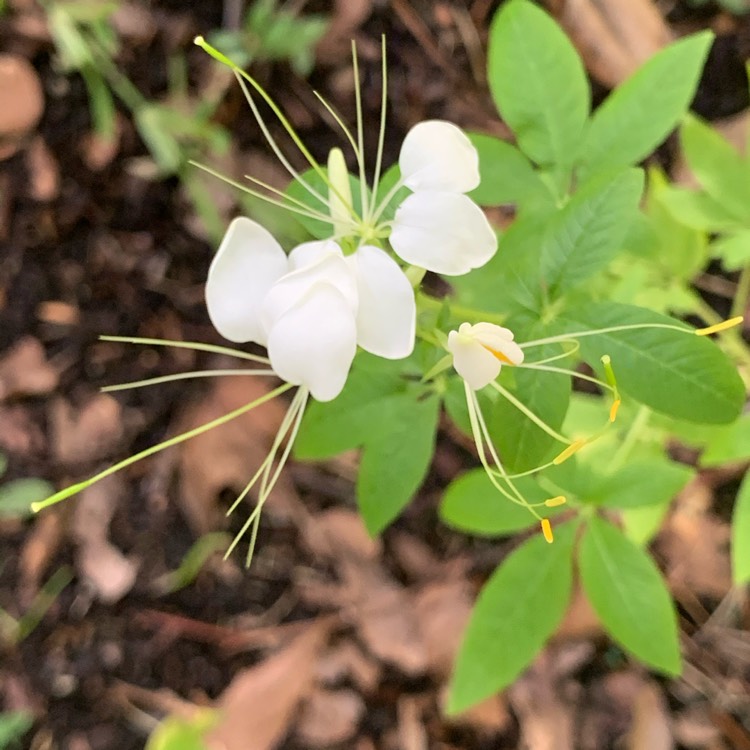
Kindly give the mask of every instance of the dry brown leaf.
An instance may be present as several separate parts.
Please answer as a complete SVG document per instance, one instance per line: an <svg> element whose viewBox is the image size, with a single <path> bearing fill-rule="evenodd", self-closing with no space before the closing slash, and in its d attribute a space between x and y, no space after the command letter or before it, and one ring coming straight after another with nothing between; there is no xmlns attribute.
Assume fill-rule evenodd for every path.
<svg viewBox="0 0 750 750"><path fill-rule="evenodd" d="M549 651L544 651L522 677L517 680L507 691L508 698L519 720L521 737L520 746L540 750L573 750L574 726L573 708L562 701L556 679L557 675L553 657Z"/></svg>
<svg viewBox="0 0 750 750"><path fill-rule="evenodd" d="M179 459L180 481L179 502L195 534L201 535L223 524L223 514L217 507L218 493L227 488L240 492L266 457L285 414L285 401L276 399L222 426L194 438L181 446ZM267 384L255 377L221 377L205 397L188 407L174 430L175 434L208 422L258 398L270 390ZM287 472L282 472L266 507L270 513L283 513L288 504L296 501L296 492Z"/></svg>
<svg viewBox="0 0 750 750"><path fill-rule="evenodd" d="M0 407L0 448L17 456L22 456L34 453L43 453L46 444L45 437L38 425L32 419L29 410L19 404L9 407Z"/></svg>
<svg viewBox="0 0 750 750"><path fill-rule="evenodd" d="M336 566L343 583L339 600L350 605L344 614L357 626L359 635L371 653L411 675L423 674L428 666L427 652L414 608L413 594L393 579L376 558L379 543L369 539L361 517L355 512L342 509L334 509L310 519L303 536L309 544L312 539L319 554L329 557Z"/></svg>
<svg viewBox="0 0 750 750"><path fill-rule="evenodd" d="M28 336L21 339L6 352L0 361L0 400L21 395L40 395L49 393L55 388L58 382L58 372L48 363L44 349L38 340Z"/></svg>
<svg viewBox="0 0 750 750"><path fill-rule="evenodd" d="M672 40L672 33L652 0L629 0L626 4L620 0L546 0L548 4L578 49L588 69L594 77L609 87L614 87L623 81L648 59Z"/></svg>
<svg viewBox="0 0 750 750"><path fill-rule="evenodd" d="M731 573L728 549L730 534L729 526L711 513L713 496L711 488L699 476L679 494L658 542L658 548L665 559L665 572L671 587L676 590L686 589L695 594L723 598L731 588Z"/></svg>
<svg viewBox="0 0 750 750"><path fill-rule="evenodd" d="M629 750L673 750L674 746L666 702L662 690L653 682L645 682L633 697L632 718L632 727L627 737L625 747Z"/></svg>
<svg viewBox="0 0 750 750"><path fill-rule="evenodd" d="M55 507L48 510L36 517L31 531L26 537L21 551L19 564L21 584L20 583L22 605L28 605L36 594L49 563L56 553L63 537L63 517L67 511L62 507Z"/></svg>
<svg viewBox="0 0 750 750"><path fill-rule="evenodd" d="M327 31L316 46L316 56L319 62L338 62L342 56L350 53L351 47L351 40L357 30L372 13L373 0L335 0L333 17Z"/></svg>
<svg viewBox="0 0 750 750"><path fill-rule="evenodd" d="M325 690L319 688L314 690L302 709L296 729L296 734L304 743L306 747L317 748L325 748L350 740L356 732L360 721L365 712L365 705L359 694L349 689Z"/></svg>
<svg viewBox="0 0 750 750"><path fill-rule="evenodd" d="M112 475L89 487L82 492L75 506L72 527L73 536L78 545L77 556L77 569L93 586L99 599L107 603L114 603L123 597L132 587L135 581L138 569L137 562L128 558L109 542L109 525L116 508L125 490L125 483L118 475Z"/></svg>
<svg viewBox="0 0 750 750"><path fill-rule="evenodd" d="M60 173L59 164L41 136L36 136L31 142L28 148L26 159L29 175L29 181L26 187L26 193L30 199L41 202L48 202L56 199L60 191Z"/></svg>
<svg viewBox="0 0 750 750"><path fill-rule="evenodd" d="M333 685L349 678L364 694L372 691L380 680L381 672L380 666L372 659L366 655L350 640L345 640L327 651L318 662L316 674L317 679L325 684Z"/></svg>
<svg viewBox="0 0 750 750"><path fill-rule="evenodd" d="M327 639L331 621L320 620L311 624L308 629L279 651L257 666L244 670L237 675L218 701L218 707L222 716L220 724L206 735L206 745L209 750L273 750L287 733L299 702L309 691L317 658Z"/></svg>
<svg viewBox="0 0 750 750"><path fill-rule="evenodd" d="M400 699L397 704L399 748L401 750L428 750L428 739L422 718L422 712L419 699L405 696Z"/></svg>
<svg viewBox="0 0 750 750"><path fill-rule="evenodd" d="M416 594L414 608L426 647L430 671L444 680L451 674L456 657L473 605L472 588L465 579L456 581L436 582L425 586Z"/></svg>
<svg viewBox="0 0 750 750"><path fill-rule="evenodd" d="M30 131L34 129L40 120L44 106L44 100L42 86L36 71L26 59L12 54L0 54L0 159L6 159L17 151Z"/></svg>
<svg viewBox="0 0 750 750"><path fill-rule="evenodd" d="M85 403L79 410L62 398L55 399L50 406L49 412L52 440L56 460L64 464L86 463L109 456L122 437L122 409L118 402L109 394L96 394Z"/></svg>
<svg viewBox="0 0 750 750"><path fill-rule="evenodd" d="M592 607L581 586L580 581L576 581L574 592L564 618L557 629L554 638L560 640L597 637L603 632L601 622Z"/></svg>

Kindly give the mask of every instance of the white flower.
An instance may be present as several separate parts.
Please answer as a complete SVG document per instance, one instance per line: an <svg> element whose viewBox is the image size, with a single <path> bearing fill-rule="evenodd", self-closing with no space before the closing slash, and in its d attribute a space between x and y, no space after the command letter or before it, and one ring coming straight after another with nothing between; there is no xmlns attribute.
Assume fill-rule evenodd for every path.
<svg viewBox="0 0 750 750"><path fill-rule="evenodd" d="M246 218L238 218L232 222L210 267L206 288L208 314L219 333L235 342L255 341L267 347L271 366L278 376L290 383L305 387L318 400L327 401L337 397L344 385L358 346L381 357L399 359L410 355L414 345L416 317L414 292L406 277L394 260L378 247L364 245L346 258L337 242L330 240L308 242L297 247L287 256L271 235L258 224Z"/></svg>
<svg viewBox="0 0 750 750"><path fill-rule="evenodd" d="M510 330L491 323L481 322L474 325L465 322L460 325L458 331L450 331L448 339L448 350L453 356L453 365L456 371L473 390L480 390L498 377L503 364L520 365L524 359L524 352L514 341L514 335Z"/></svg>
<svg viewBox="0 0 750 750"><path fill-rule="evenodd" d="M463 132L451 123L434 120L419 123L410 130L403 143L399 159L402 183L413 191L396 210L389 240L395 252L408 263L445 275L461 275L488 262L497 250L497 237L481 209L464 194L477 187L480 181L477 151Z"/></svg>

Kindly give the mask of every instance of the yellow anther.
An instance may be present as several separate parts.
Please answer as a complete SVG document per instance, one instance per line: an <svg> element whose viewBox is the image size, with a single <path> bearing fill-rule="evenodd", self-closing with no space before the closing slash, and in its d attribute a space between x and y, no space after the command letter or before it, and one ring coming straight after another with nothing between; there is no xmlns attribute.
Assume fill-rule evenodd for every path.
<svg viewBox="0 0 750 750"><path fill-rule="evenodd" d="M619 408L621 404L621 399L617 398L612 404L610 410L609 416L609 420L611 423L615 422Z"/></svg>
<svg viewBox="0 0 750 750"><path fill-rule="evenodd" d="M556 507L565 504L566 500L565 496L560 495L549 499L545 500L544 505L548 507Z"/></svg>
<svg viewBox="0 0 750 750"><path fill-rule="evenodd" d="M545 518L541 520L541 527L544 538L547 543L553 543L554 539L552 528L549 519Z"/></svg>
<svg viewBox="0 0 750 750"><path fill-rule="evenodd" d="M557 456L553 459L552 463L555 465L561 464L581 449L587 442L585 439L578 439L566 448Z"/></svg>
<svg viewBox="0 0 750 750"><path fill-rule="evenodd" d="M695 329L694 334L700 336L704 336L725 330L740 324L743 320L743 316L736 316L727 320L705 328Z"/></svg>
<svg viewBox="0 0 750 750"><path fill-rule="evenodd" d="M506 355L499 351L485 344L481 345L502 363L510 365L515 365Z"/></svg>

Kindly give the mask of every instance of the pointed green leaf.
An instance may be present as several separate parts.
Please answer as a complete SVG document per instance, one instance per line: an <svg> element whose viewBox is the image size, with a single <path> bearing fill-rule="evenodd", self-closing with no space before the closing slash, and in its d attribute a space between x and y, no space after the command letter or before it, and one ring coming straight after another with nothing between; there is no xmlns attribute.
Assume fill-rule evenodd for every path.
<svg viewBox="0 0 750 750"><path fill-rule="evenodd" d="M721 260L723 266L726 270L733 271L740 270L750 263L750 230L742 230L733 234L727 235L719 238L711 244L710 248L713 255ZM750 179L750 171L748 175Z"/></svg>
<svg viewBox="0 0 750 750"><path fill-rule="evenodd" d="M728 211L744 222L750 220L750 165L729 142L710 126L694 116L687 116L680 131L681 141L691 171L708 194Z"/></svg>
<svg viewBox="0 0 750 750"><path fill-rule="evenodd" d="M684 465L676 463L665 458L644 458L629 461L626 465L603 479L594 489L589 499L593 503L606 507L625 509L651 505L668 504L695 474L694 470Z"/></svg>
<svg viewBox="0 0 750 750"><path fill-rule="evenodd" d="M480 174L481 180L479 187L469 193L469 197L480 205L487 206L497 206L505 204L522 204L528 200L538 199L543 201L552 202L552 196L529 160L512 144L495 137L478 133L468 133L469 138L477 150L479 157Z"/></svg>
<svg viewBox="0 0 750 750"><path fill-rule="evenodd" d="M572 584L572 554L576 523L568 523L555 530L555 542L549 546L540 534L534 535L506 558L493 574L481 592L473 612L457 659L448 702L448 712L457 714L509 685L534 658L560 622L570 599Z"/></svg>
<svg viewBox="0 0 750 750"><path fill-rule="evenodd" d="M553 292L573 287L585 281L596 272L604 268L622 247L623 241L633 219L643 190L643 172L639 169L629 169L614 175L601 175L589 181L558 214L549 226L542 251L542 260L544 277Z"/></svg>
<svg viewBox="0 0 750 750"><path fill-rule="evenodd" d="M731 462L743 461L750 458L750 414L744 414L733 423L715 429L708 438L705 449L700 458L700 465L704 467L717 466Z"/></svg>
<svg viewBox="0 0 750 750"><path fill-rule="evenodd" d="M538 526L538 520L525 508L508 500L493 485L482 467L463 474L449 485L443 497L440 507L440 518L449 526L465 532L485 536L493 536L513 533L534 526ZM530 503L543 502L550 497L550 493L542 488L529 477L517 479L515 483L519 490ZM563 510L564 506L545 509L545 514L551 516Z"/></svg>
<svg viewBox="0 0 750 750"><path fill-rule="evenodd" d="M712 32L704 31L676 42L655 55L612 93L593 115L581 153L586 173L636 164L652 153L677 125L687 110L696 89L702 68L713 38Z"/></svg>
<svg viewBox="0 0 750 750"><path fill-rule="evenodd" d="M357 482L357 501L367 529L373 535L380 533L403 509L420 486L426 475L433 455L440 400L435 394L417 401L411 394L402 394L397 412L387 419L390 429L386 432L368 437L362 457Z"/></svg>
<svg viewBox="0 0 750 750"><path fill-rule="evenodd" d="M750 582L750 478L750 474L746 474L740 487L736 498L732 521L732 572L735 585L740 586Z"/></svg>
<svg viewBox="0 0 750 750"><path fill-rule="evenodd" d="M561 444L520 411L508 400L499 395L488 418L488 428L508 470L519 473L534 469L555 453L554 446L558 446L557 453L566 446ZM513 386L507 385L501 372L501 382L522 404L554 430L559 430L565 418L571 393L571 377L564 374L522 368L504 369L513 376ZM558 344L533 349L533 356L529 356L529 363L562 353ZM559 367L566 367L566 359L553 363Z"/></svg>
<svg viewBox="0 0 750 750"><path fill-rule="evenodd" d="M689 227L699 230L711 232L718 232L735 229L741 229L741 222L720 203L714 199L706 192L674 187L668 187L659 198L668 211L679 221Z"/></svg>
<svg viewBox="0 0 750 750"><path fill-rule="evenodd" d="M571 165L578 152L583 130L590 108L590 92L587 77L577 52L565 34L549 15L527 0L511 0L496 15L490 30L488 57L488 77L490 89L501 116L513 131L523 152L535 162L545 167Z"/></svg>
<svg viewBox="0 0 750 750"><path fill-rule="evenodd" d="M27 478L10 481L0 486L0 518L7 517L23 518L32 515L31 504L43 500L54 493L54 487L47 481L35 478Z"/></svg>
<svg viewBox="0 0 750 750"><path fill-rule="evenodd" d="M600 369L600 357L609 354L621 391L658 412L689 421L716 424L731 422L738 416L745 400L744 385L732 361L709 339L695 335L685 325L686 333L670 328L654 328L601 331L613 327L641 324L652 324L684 327L679 321L639 307L614 303L597 303L566 310L560 317L560 332L581 332L590 334L580 337L581 353L584 359L596 369Z"/></svg>
<svg viewBox="0 0 750 750"><path fill-rule="evenodd" d="M608 631L618 643L646 664L670 675L680 674L681 669L676 612L668 591L659 571L650 557L607 521L594 517L590 521L582 540L579 552L579 567L584 590L595 611Z"/></svg>

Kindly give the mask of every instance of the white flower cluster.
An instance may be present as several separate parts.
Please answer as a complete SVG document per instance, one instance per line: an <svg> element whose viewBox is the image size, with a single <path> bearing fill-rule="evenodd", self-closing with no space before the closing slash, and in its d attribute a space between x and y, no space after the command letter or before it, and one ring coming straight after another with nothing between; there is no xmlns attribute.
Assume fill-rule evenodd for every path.
<svg viewBox="0 0 750 750"><path fill-rule="evenodd" d="M224 337L235 342L255 342L267 347L271 367L281 379L306 388L318 401L335 399L343 387L358 347L387 359L401 359L411 354L415 341L416 305L412 285L396 259L387 250L363 240L350 255L333 239L303 243L287 255L270 233L251 219L239 218L232 222L212 263L206 286L207 307L213 324ZM399 159L402 185L413 191L398 207L393 221L384 231L397 258L424 269L448 275L460 275L487 262L497 249L497 239L480 208L464 194L479 184L478 154L462 130L447 122L429 120L413 127L404 140Z"/></svg>

